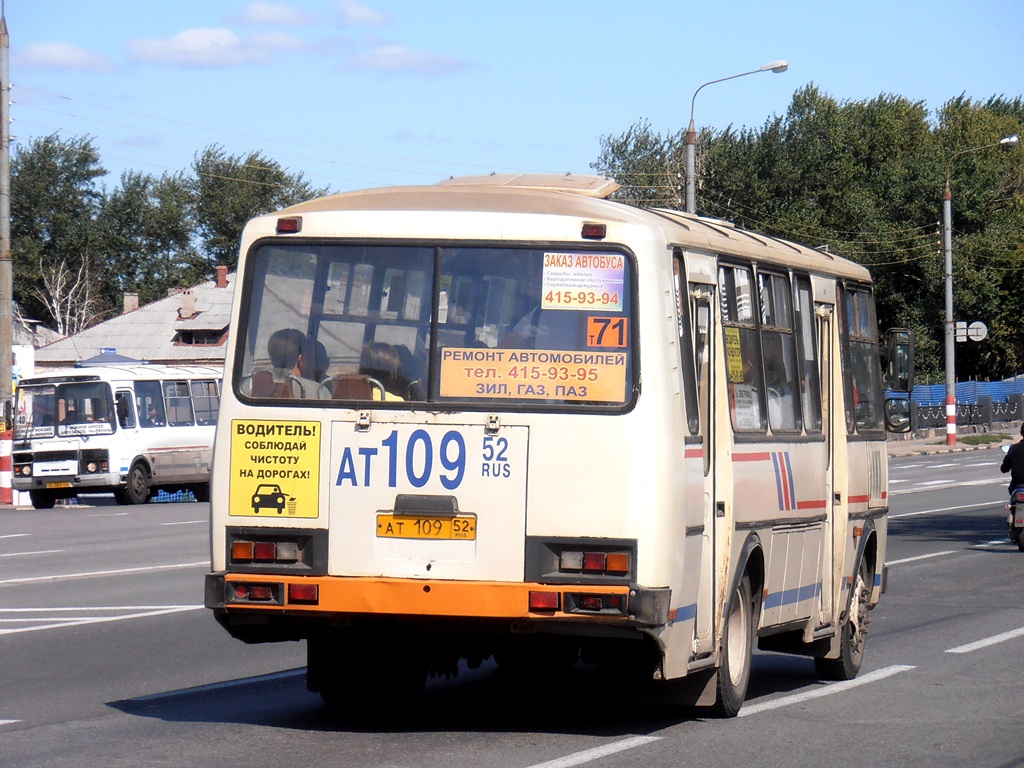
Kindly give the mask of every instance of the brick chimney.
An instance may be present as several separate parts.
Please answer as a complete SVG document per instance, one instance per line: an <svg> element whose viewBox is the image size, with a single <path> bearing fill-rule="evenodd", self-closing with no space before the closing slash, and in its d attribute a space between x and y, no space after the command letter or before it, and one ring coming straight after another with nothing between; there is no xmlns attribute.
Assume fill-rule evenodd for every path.
<svg viewBox="0 0 1024 768"><path fill-rule="evenodd" d="M139 297L137 293L125 293L123 296L123 315L136 310L139 308Z"/></svg>
<svg viewBox="0 0 1024 768"><path fill-rule="evenodd" d="M226 265L218 265L217 268L216 288L226 288L228 284L227 279L228 269Z"/></svg>

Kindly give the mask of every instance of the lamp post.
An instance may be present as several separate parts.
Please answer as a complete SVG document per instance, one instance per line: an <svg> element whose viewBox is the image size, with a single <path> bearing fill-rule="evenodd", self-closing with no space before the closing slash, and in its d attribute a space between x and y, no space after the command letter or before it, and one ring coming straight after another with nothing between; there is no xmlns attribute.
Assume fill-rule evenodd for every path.
<svg viewBox="0 0 1024 768"><path fill-rule="evenodd" d="M694 120L695 101L698 93L705 87L712 84L762 72L770 71L776 73L785 72L788 68L788 64L784 59L771 62L751 71L713 80L700 85L694 93L691 102L691 115L685 139L686 143L686 212L696 214L695 169L695 148L696 136Z"/></svg>
<svg viewBox="0 0 1024 768"><path fill-rule="evenodd" d="M1000 146L1012 147L1019 143L1019 135L1014 134L994 143L959 151L953 154L947 163L945 188L943 195L943 229L945 272L945 368L946 402L946 445L955 445L957 436L956 397L955 390L955 323L953 313L952 235L951 210L951 171L953 160L962 155Z"/></svg>

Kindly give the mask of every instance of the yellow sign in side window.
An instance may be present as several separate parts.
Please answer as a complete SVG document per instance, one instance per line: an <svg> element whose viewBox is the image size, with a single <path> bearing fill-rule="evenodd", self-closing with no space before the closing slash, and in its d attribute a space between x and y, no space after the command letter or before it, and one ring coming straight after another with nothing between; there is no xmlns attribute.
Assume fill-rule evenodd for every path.
<svg viewBox="0 0 1024 768"><path fill-rule="evenodd" d="M735 383L742 383L744 380L744 370L740 334L740 330L735 327L727 326L725 329L725 342L729 381Z"/></svg>
<svg viewBox="0 0 1024 768"><path fill-rule="evenodd" d="M229 515L236 516L283 518L316 518L319 514L319 479L321 428L320 422L299 421L233 420L231 424L230 489Z"/></svg>

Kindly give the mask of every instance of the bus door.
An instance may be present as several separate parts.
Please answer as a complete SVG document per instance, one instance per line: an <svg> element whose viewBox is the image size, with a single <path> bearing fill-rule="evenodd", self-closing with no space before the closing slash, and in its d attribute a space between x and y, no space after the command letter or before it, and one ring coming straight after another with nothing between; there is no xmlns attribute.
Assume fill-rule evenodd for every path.
<svg viewBox="0 0 1024 768"><path fill-rule="evenodd" d="M716 569L718 538L716 534L716 468L715 453L717 449L715 409L715 341L718 337L716 314L713 310L716 286L716 265L713 257L691 253L686 254L686 271L682 269L682 254L677 252L675 258L676 276L684 357L692 350L692 357L683 361L687 377L692 370L693 381L688 383L686 403L691 438L688 442L687 482L693 493L688 492L687 501L700 516L688 517L686 578L689 583L697 582L694 610L694 654L697 658L713 656L715 635Z"/></svg>
<svg viewBox="0 0 1024 768"><path fill-rule="evenodd" d="M826 519L821 572L822 583L821 592L821 612L825 625L833 624L835 620L833 602L835 579L840 578L841 574L836 573L835 550L835 539L837 532L835 516L836 508L836 448L834 414L835 378L833 374L833 333L832 306L815 302L815 322L818 345L818 369L820 380L821 428L825 438L825 459L827 463L825 478ZM839 531L846 531L844 526Z"/></svg>

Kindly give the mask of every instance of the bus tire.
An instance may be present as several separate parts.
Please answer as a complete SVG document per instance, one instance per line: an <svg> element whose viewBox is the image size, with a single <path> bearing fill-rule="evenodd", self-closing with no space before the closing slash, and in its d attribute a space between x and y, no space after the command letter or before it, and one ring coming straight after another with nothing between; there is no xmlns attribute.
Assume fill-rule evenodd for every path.
<svg viewBox="0 0 1024 768"><path fill-rule="evenodd" d="M859 568L846 619L840 631L838 658L815 658L815 668L820 679L832 681L843 681L855 679L860 670L863 659L866 639L871 591L874 579L872 570L866 558L862 558Z"/></svg>
<svg viewBox="0 0 1024 768"><path fill-rule="evenodd" d="M31 490L29 494L32 505L34 509L52 509L55 505L55 496L51 493L40 491Z"/></svg>
<svg viewBox="0 0 1024 768"><path fill-rule="evenodd" d="M195 486L191 489L194 497L197 502L209 502L211 497L210 492L210 484L202 484Z"/></svg>
<svg viewBox="0 0 1024 768"><path fill-rule="evenodd" d="M129 472L126 486L122 489L120 494L116 494L118 502L124 504L143 504L149 501L151 494L151 475L147 466L141 461L136 461L131 467Z"/></svg>
<svg viewBox="0 0 1024 768"><path fill-rule="evenodd" d="M716 694L715 701L710 708L711 715L728 719L737 715L745 699L750 678L755 629L755 604L749 575L744 574L734 593L723 630L721 654L721 663L717 671Z"/></svg>

